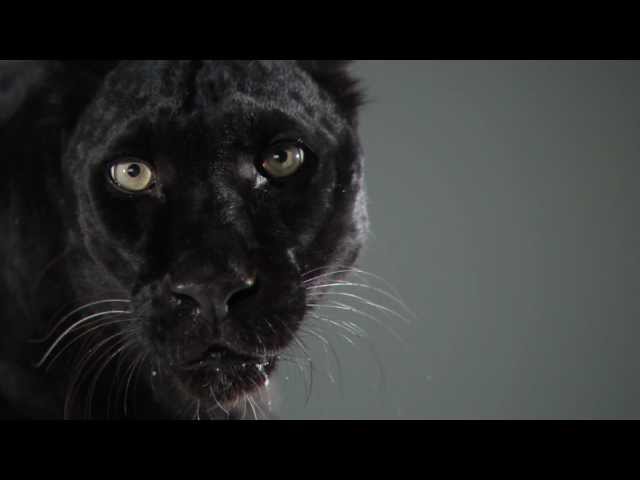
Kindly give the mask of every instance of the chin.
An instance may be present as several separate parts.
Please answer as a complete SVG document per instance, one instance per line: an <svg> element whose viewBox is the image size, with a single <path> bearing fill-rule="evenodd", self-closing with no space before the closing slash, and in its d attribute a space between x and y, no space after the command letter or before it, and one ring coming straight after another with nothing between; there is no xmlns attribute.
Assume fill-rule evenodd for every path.
<svg viewBox="0 0 640 480"><path fill-rule="evenodd" d="M264 418L272 414L268 410L270 391L270 375L275 371L278 361L278 355L263 357L241 354L228 349L216 348L207 359L199 360L189 365L171 365L166 360L160 359L151 362L146 372L152 403L157 403L162 412L158 415L162 418L193 419L236 419L246 417L248 407L254 418Z"/></svg>
<svg viewBox="0 0 640 480"><path fill-rule="evenodd" d="M223 405L237 400L239 396L250 393L269 384L269 375L274 371L277 361L277 355L265 356L250 355L237 352L227 347L217 346L209 349L203 357L187 364L170 366L165 367L169 375L194 399L206 402L219 402Z"/></svg>
<svg viewBox="0 0 640 480"><path fill-rule="evenodd" d="M177 390L182 393L187 404L194 405L200 409L199 416L204 417L223 414L229 416L237 415L237 409L244 405L248 398L262 399L267 395L270 383L269 378L277 366L277 356L266 358L250 357L242 355L235 357L235 354L224 353L229 357L222 361L218 360L204 361L191 367L183 368L165 368L162 374L158 372L153 378L165 376L164 381L175 385Z"/></svg>

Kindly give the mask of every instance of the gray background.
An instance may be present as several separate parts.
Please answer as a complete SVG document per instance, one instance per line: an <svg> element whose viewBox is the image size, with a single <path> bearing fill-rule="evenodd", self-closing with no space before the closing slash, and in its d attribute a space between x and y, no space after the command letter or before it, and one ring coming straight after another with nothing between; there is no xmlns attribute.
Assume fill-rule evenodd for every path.
<svg viewBox="0 0 640 480"><path fill-rule="evenodd" d="M366 149L369 204L373 234L359 266L392 282L417 316L410 325L371 309L366 310L401 335L402 343L369 318L336 310L324 312L332 319L353 321L367 329L369 339L357 339L354 347L328 327L323 331L341 362L325 356L321 341L304 337L314 364L312 388L308 400L301 371L285 364L274 380L280 395L273 399L282 418L506 418L640 418L640 360L638 315L640 311L640 231L637 218L640 139L640 62L622 61L359 61L353 71L362 78L373 101L363 110L361 134ZM375 292L354 288L349 290L402 312L401 307Z"/></svg>

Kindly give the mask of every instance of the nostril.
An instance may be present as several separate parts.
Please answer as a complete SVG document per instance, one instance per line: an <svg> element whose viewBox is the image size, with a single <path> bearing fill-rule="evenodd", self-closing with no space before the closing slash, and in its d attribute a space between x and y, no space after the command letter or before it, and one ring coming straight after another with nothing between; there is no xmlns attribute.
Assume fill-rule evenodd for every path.
<svg viewBox="0 0 640 480"><path fill-rule="evenodd" d="M226 304L229 310L236 308L247 300L257 295L257 293L259 290L259 282L255 276L248 279L244 284L244 285L232 292L228 297L226 301Z"/></svg>

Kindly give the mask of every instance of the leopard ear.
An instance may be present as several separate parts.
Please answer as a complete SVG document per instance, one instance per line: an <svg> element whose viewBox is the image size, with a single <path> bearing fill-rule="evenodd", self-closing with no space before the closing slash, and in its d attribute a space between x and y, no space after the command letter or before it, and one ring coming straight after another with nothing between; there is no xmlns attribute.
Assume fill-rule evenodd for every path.
<svg viewBox="0 0 640 480"><path fill-rule="evenodd" d="M365 94L361 85L360 81L352 76L349 70L352 60L298 60L298 64L326 91L327 91L336 102L340 111L352 124L356 123L359 109L366 101Z"/></svg>

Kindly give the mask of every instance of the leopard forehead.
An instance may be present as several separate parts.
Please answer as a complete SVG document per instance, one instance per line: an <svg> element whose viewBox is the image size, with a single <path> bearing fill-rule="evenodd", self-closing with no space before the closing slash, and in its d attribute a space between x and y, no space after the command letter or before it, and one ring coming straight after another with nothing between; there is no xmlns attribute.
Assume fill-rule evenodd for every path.
<svg viewBox="0 0 640 480"><path fill-rule="evenodd" d="M137 61L123 62L108 75L93 101L87 108L70 145L76 146L68 161L74 167L79 163L102 155L109 141L127 134L135 123L145 121L152 125L170 117L179 127L199 116L204 126L203 134L207 136L206 126L212 126L228 115L249 117L260 111L277 112L303 126L315 131L330 141L335 141L339 134L350 128L344 116L340 115L330 95L318 86L309 73L290 60L272 61L259 60L249 61ZM224 132L215 132L224 138Z"/></svg>

